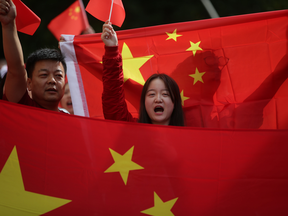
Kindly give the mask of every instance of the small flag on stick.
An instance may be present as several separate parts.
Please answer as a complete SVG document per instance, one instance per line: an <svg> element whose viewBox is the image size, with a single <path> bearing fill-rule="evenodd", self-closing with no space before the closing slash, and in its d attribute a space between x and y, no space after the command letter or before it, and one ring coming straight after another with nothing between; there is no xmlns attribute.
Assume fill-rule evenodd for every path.
<svg viewBox="0 0 288 216"><path fill-rule="evenodd" d="M86 8L86 11L96 18L104 22L108 20L113 24L117 26L121 27L124 21L125 17L125 10L123 4L121 0L90 0Z"/></svg>

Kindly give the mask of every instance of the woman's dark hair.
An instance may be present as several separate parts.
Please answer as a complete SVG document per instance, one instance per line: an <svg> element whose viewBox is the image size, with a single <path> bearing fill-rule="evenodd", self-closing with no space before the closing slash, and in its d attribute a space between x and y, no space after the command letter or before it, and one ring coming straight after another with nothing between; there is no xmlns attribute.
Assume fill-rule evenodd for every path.
<svg viewBox="0 0 288 216"><path fill-rule="evenodd" d="M152 123L150 118L146 110L145 105L145 99L148 88L151 82L152 81L157 78L161 79L164 83L169 92L171 99L174 104L174 108L170 119L169 125L180 126L184 126L184 111L183 113L181 98L179 88L176 82L169 76L165 74L158 74L158 73L150 76L145 83L143 87L141 95L140 104L139 117L138 122L143 123Z"/></svg>
<svg viewBox="0 0 288 216"><path fill-rule="evenodd" d="M37 50L29 55L26 62L26 68L28 75L29 78L32 78L32 73L35 67L36 62L43 60L52 60L61 62L63 66L65 74L67 69L66 63L64 59L64 57L60 51L61 50L46 48L41 49Z"/></svg>

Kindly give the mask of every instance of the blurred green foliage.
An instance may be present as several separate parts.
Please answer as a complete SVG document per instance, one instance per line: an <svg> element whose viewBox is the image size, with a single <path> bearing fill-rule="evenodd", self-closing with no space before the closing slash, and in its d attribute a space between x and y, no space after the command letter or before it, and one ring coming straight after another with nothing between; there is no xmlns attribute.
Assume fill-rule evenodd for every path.
<svg viewBox="0 0 288 216"><path fill-rule="evenodd" d="M211 18L200 0L122 0L126 13L126 18L121 28L115 27L116 30L120 30L150 26L172 23L197 20L206 19ZM56 39L47 28L47 26L51 20L62 12L72 4L75 0L22 0L29 8L41 18L41 24L33 36L26 35L22 33L19 33L20 40L22 44L24 55L26 57L34 50L45 47L49 47L58 48L58 42ZM287 9L288 7L288 0L211 0L211 2L214 6L220 17L221 17L269 11ZM100 21L88 14L88 20L96 32L101 32L103 22ZM3 51L2 44L1 42L0 57L3 58ZM84 6L88 4L89 0L83 0Z"/></svg>

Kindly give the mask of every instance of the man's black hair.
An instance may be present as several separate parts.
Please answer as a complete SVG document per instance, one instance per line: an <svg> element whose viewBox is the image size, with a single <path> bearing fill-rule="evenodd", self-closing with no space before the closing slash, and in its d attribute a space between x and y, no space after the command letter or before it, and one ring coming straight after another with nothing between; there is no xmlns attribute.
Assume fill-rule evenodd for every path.
<svg viewBox="0 0 288 216"><path fill-rule="evenodd" d="M28 56L26 63L26 68L28 75L29 78L32 78L32 73L34 69L36 62L40 61L41 60L52 60L61 62L64 68L65 76L66 74L67 67L66 64L63 54L59 51L61 50L47 48L43 48L35 51Z"/></svg>

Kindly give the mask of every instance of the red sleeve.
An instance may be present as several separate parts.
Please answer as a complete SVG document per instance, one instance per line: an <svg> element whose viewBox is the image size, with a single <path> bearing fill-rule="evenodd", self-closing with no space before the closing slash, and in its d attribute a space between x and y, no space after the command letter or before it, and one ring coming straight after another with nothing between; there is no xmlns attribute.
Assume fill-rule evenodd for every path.
<svg viewBox="0 0 288 216"><path fill-rule="evenodd" d="M110 47L105 47L105 53L103 57L103 77L102 75L103 82L102 105L104 115L105 119L127 121L131 121L135 122L138 119L133 118L131 114L128 110L127 105L125 100L123 76L122 63L122 57L118 50L118 46Z"/></svg>
<svg viewBox="0 0 288 216"><path fill-rule="evenodd" d="M23 96L20 100L20 101L16 103L20 104L30 106L41 108L43 108L40 105L33 100L32 100L28 94L28 90L26 90ZM6 96L6 94L3 94L3 98L1 99L8 101L9 101Z"/></svg>

